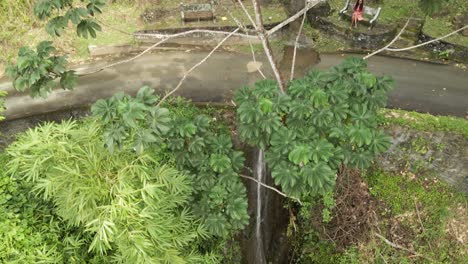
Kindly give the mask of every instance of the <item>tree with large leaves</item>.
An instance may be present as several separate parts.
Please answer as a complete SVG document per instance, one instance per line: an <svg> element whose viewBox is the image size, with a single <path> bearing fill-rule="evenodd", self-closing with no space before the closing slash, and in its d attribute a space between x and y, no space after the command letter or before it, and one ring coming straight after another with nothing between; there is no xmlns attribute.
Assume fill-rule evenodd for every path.
<svg viewBox="0 0 468 264"><path fill-rule="evenodd" d="M314 195L322 195L332 190L335 183L337 170L343 165L360 168L368 168L374 156L386 150L390 143L388 137L378 129L376 115L378 110L385 105L388 91L392 86L392 80L386 76L377 77L367 71L365 60L354 58L350 58L326 72L314 70L301 79L291 81L285 94L281 93L276 83L272 81L261 81L252 88L244 87L236 92L235 100L237 105L237 119L239 134L243 140L266 151L266 160L276 184L280 185L285 193L295 197Z"/></svg>

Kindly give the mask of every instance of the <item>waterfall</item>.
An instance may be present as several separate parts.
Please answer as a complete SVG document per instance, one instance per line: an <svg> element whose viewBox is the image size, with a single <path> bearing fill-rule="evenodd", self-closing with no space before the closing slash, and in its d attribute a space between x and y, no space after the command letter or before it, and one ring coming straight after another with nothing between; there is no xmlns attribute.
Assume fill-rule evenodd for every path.
<svg viewBox="0 0 468 264"><path fill-rule="evenodd" d="M256 194L256 213L255 236L255 240L256 244L255 257L257 264L261 264L266 263L263 241L262 230L262 224L263 220L262 213L262 202L264 197L263 192L263 188L260 183L257 183ZM256 178L259 182L263 183L265 180L266 168L264 158L264 151L259 148L257 160L255 166L255 170Z"/></svg>

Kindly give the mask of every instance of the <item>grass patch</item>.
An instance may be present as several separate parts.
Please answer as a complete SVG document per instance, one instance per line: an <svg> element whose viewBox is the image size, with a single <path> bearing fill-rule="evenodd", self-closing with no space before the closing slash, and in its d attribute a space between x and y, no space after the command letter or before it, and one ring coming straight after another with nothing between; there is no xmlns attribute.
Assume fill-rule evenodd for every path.
<svg viewBox="0 0 468 264"><path fill-rule="evenodd" d="M389 109L385 109L381 111L379 118L381 123L385 125L394 124L412 128L417 130L424 131L437 131L450 132L460 134L467 138L468 138L468 120L462 118L447 116L435 116L428 114L408 111L400 110Z"/></svg>
<svg viewBox="0 0 468 264"><path fill-rule="evenodd" d="M163 17L151 24L146 25L146 29L174 28L187 27L219 26L237 26L236 22L229 13L238 20L245 25L251 24L241 8L236 5L231 1L220 1L219 5L215 5L216 22L209 21L205 21L185 23L181 22L180 13L179 2L171 0L161 0L157 7L158 8L163 9L167 11L167 15ZM272 4L262 7L262 12L264 23L267 24L280 22L287 18L287 14L280 1L278 0L272 2ZM245 1L244 5L252 17L254 17L254 10L251 2ZM198 3L197 1L185 1L186 4L193 2Z"/></svg>
<svg viewBox="0 0 468 264"><path fill-rule="evenodd" d="M346 50L351 47L347 42L333 38L332 36L328 36L317 29L312 28L308 23L304 25L304 31L307 36L314 41L313 45L316 50L320 53L329 53Z"/></svg>
<svg viewBox="0 0 468 264"><path fill-rule="evenodd" d="M428 258L419 258L419 260L441 263L465 263L468 247L458 239L467 235L467 229L461 232L453 230L449 226L451 222L466 218L466 207L468 200L466 195L453 191L450 187L434 178L417 177L412 174L405 174L395 175L372 170L366 177L371 195L377 199L385 205L385 210L381 210L380 230L388 230L384 236L410 249ZM407 257L406 252L392 248L377 239L373 251L380 251L381 256L374 256L378 259L386 259L391 262L397 261L401 263L402 259Z"/></svg>
<svg viewBox="0 0 468 264"><path fill-rule="evenodd" d="M418 1L414 0L410 1L406 0L386 0L379 3L366 3L373 8L382 7L382 9L377 22L389 23L393 24L398 21L406 17L419 17L424 16L418 5ZM343 0L328 0L331 6L333 11L332 15L338 17L338 12L344 7L345 1Z"/></svg>
<svg viewBox="0 0 468 264"><path fill-rule="evenodd" d="M438 37L443 36L450 33L456 29L453 27L451 22L445 17L439 17L435 18L427 18L424 28L425 33L433 37ZM468 37L465 37L460 34L455 34L443 40L444 41L468 47ZM465 10L468 10L468 6L467 6Z"/></svg>
<svg viewBox="0 0 468 264"><path fill-rule="evenodd" d="M8 16L4 25L0 26L1 31L0 52L0 63L4 63L16 57L19 47L26 45L31 47L45 40L51 40L58 49L60 53L68 54L72 63L79 63L89 58L88 45L103 45L132 43L134 38L130 35L124 34L114 29L117 29L126 32L132 32L144 26L138 17L144 8L144 5L129 3L115 3L107 5L104 9L102 14L97 16L97 19L102 22L103 31L98 33L97 39L89 39L79 38L72 26L60 37L52 37L46 33L44 27L47 21L40 21L33 16L32 9L33 8L32 1L28 1L32 2L23 6L23 15L18 18L14 16ZM25 0L21 2L29 2Z"/></svg>

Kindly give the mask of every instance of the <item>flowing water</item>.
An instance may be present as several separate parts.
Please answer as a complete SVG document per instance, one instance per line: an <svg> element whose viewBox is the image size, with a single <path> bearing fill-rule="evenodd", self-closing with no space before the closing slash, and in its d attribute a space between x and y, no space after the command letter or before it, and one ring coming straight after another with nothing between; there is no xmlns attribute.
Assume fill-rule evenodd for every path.
<svg viewBox="0 0 468 264"><path fill-rule="evenodd" d="M255 255L256 263L261 264L266 263L263 241L262 228L263 217L262 210L263 193L262 187L260 183L264 183L265 179L265 174L266 168L264 158L264 153L262 149L258 150L258 154L255 166L255 172L256 178L259 182L256 189L256 217L255 230L256 250Z"/></svg>

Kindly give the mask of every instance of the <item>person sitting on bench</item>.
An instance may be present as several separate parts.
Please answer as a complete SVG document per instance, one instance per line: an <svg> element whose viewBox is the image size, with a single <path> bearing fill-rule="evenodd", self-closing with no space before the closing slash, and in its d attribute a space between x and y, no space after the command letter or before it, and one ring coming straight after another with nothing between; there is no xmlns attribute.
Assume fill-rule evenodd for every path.
<svg viewBox="0 0 468 264"><path fill-rule="evenodd" d="M352 16L352 21L351 26L355 26L356 29L358 25L358 21L362 21L363 19L362 14L364 10L364 0L357 0L353 10L354 10Z"/></svg>

